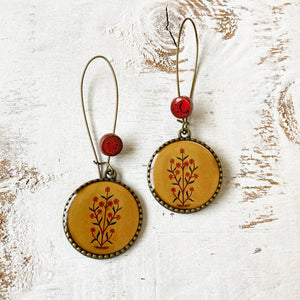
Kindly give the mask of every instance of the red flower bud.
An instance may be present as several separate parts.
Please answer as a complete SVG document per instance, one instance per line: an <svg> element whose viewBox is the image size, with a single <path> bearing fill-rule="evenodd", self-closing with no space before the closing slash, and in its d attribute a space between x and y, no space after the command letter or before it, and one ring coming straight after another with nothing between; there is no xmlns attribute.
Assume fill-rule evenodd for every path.
<svg viewBox="0 0 300 300"><path fill-rule="evenodd" d="M90 218L92 219L96 216L94 214L90 214Z"/></svg>
<svg viewBox="0 0 300 300"><path fill-rule="evenodd" d="M109 201L108 204L108 206L113 206L113 202L111 201Z"/></svg>
<svg viewBox="0 0 300 300"><path fill-rule="evenodd" d="M113 229L110 229L110 232L113 233L115 232L115 229L111 228Z"/></svg>
<svg viewBox="0 0 300 300"><path fill-rule="evenodd" d="M193 175L196 180L198 178L198 174L195 174Z"/></svg>
<svg viewBox="0 0 300 300"><path fill-rule="evenodd" d="M194 188L192 187L191 186L189 190L192 192L194 191Z"/></svg>
<svg viewBox="0 0 300 300"><path fill-rule="evenodd" d="M105 188L105 192L110 192L110 188L108 186L106 187Z"/></svg>
<svg viewBox="0 0 300 300"><path fill-rule="evenodd" d="M94 228L92 228L90 229L93 234L96 230L95 228Z"/></svg>
<svg viewBox="0 0 300 300"><path fill-rule="evenodd" d="M177 175L180 173L179 170L176 170L175 173Z"/></svg>
<svg viewBox="0 0 300 300"><path fill-rule="evenodd" d="M189 162L186 161L184 164L185 166L189 166Z"/></svg>
<svg viewBox="0 0 300 300"><path fill-rule="evenodd" d="M170 181L171 179L172 181L173 175L170 174L169 177Z"/></svg>
<svg viewBox="0 0 300 300"><path fill-rule="evenodd" d="M121 216L119 215L117 215L116 218L118 220L120 220Z"/></svg>
<svg viewBox="0 0 300 300"><path fill-rule="evenodd" d="M191 176L189 175L191 174L187 172L185 175L187 177Z"/></svg>
<svg viewBox="0 0 300 300"><path fill-rule="evenodd" d="M98 214L102 214L102 210L100 208L97 212Z"/></svg>
<svg viewBox="0 0 300 300"><path fill-rule="evenodd" d="M100 207L103 207L104 206L104 202L102 200L99 204Z"/></svg>
<svg viewBox="0 0 300 300"><path fill-rule="evenodd" d="M119 199L114 199L114 204L118 204L119 203Z"/></svg>
<svg viewBox="0 0 300 300"><path fill-rule="evenodd" d="M94 197L93 200L95 202L99 201L98 200L98 197Z"/></svg>
<svg viewBox="0 0 300 300"><path fill-rule="evenodd" d="M176 161L173 159L171 159L170 162L172 164Z"/></svg>
<svg viewBox="0 0 300 300"><path fill-rule="evenodd" d="M112 213L108 213L108 217L111 218L112 217Z"/></svg>
<svg viewBox="0 0 300 300"><path fill-rule="evenodd" d="M194 159L190 159L189 163L190 161L190 164L194 164Z"/></svg>
<svg viewBox="0 0 300 300"><path fill-rule="evenodd" d="M181 165L180 163L176 163L176 167L178 168L182 166Z"/></svg>
<svg viewBox="0 0 300 300"><path fill-rule="evenodd" d="M173 187L172 189L171 187L171 191L174 192L177 190Z"/></svg>
<svg viewBox="0 0 300 300"><path fill-rule="evenodd" d="M184 154L183 153L185 152L183 148L181 148L180 151L180 153Z"/></svg>

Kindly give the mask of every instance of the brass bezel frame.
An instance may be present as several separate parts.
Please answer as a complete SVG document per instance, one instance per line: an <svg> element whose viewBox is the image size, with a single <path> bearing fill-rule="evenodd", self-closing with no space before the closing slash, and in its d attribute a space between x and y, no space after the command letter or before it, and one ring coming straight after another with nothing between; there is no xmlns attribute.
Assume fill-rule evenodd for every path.
<svg viewBox="0 0 300 300"><path fill-rule="evenodd" d="M83 255L91 258L98 259L105 259L112 258L118 256L128 250L136 240L141 230L143 218L143 214L142 207L140 201L134 192L130 187L119 181L113 179L109 179L105 178L106 179L97 179L89 181L82 185L74 191L68 200L64 208L63 217L63 226L65 234L68 240L73 247L79 252ZM67 225L67 219L68 209L71 203L71 201L74 195L87 186L94 183L99 182L113 182L122 186L128 190L134 198L136 200L139 212L139 220L138 224L137 229L133 237L126 246L119 250L109 254L97 254L89 252L80 247L72 238Z"/></svg>
<svg viewBox="0 0 300 300"><path fill-rule="evenodd" d="M208 206L215 198L219 192L222 184L223 178L223 172L220 160L212 148L207 145L203 142L197 139L191 138L185 138L182 137L178 138L172 139L166 142L157 149L152 156L148 164L147 173L148 185L152 194L154 197L158 202L160 204L164 207L174 212L179 213L191 213L199 211L204 208ZM157 154L164 148L168 145L175 142L179 142L177 141L189 141L197 143L206 148L214 157L218 165L219 169L219 181L216 189L212 197L209 199L203 204L195 208L189 209L179 209L172 206L163 201L158 195L152 185L150 176L152 163Z"/></svg>

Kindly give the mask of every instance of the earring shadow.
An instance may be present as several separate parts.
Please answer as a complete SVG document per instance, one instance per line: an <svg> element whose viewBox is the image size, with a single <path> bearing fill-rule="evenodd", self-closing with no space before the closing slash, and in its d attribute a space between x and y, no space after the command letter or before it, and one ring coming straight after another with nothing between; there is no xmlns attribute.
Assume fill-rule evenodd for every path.
<svg viewBox="0 0 300 300"><path fill-rule="evenodd" d="M143 200L142 195L141 197L140 193L135 190L134 191L141 204L142 208L143 217L142 221L142 225L138 236L136 240L133 245L134 248L136 245L136 244L140 243L140 239L141 239L146 229L148 220L148 212ZM122 255L119 257L127 256L131 253L129 252L132 251L132 247L130 247L127 252ZM122 181L122 176L120 175L118 175L119 179L117 180Z"/></svg>
<svg viewBox="0 0 300 300"><path fill-rule="evenodd" d="M143 199L138 192L134 191L139 200L141 204L143 213L143 217L141 229L136 241L135 242L133 245L134 248L137 245L134 245L140 243L140 238L141 240L143 236L147 226L148 218L148 214L146 206L144 205L144 201L141 199ZM126 254L125 252L125 256L128 256L127 252ZM130 248L128 252L132 249Z"/></svg>
<svg viewBox="0 0 300 300"><path fill-rule="evenodd" d="M135 151L135 147L133 141L132 143L130 138L127 138L125 142L123 144L123 148L121 154L123 155L121 156L125 158L129 155L130 155L134 154Z"/></svg>
<svg viewBox="0 0 300 300"><path fill-rule="evenodd" d="M221 188L218 195L214 201L213 201L211 206L216 205L221 201L222 201L222 196L225 195L230 188L230 180L232 172L230 168L230 164L227 161L225 157L220 157L218 153L219 152L212 144L212 147L216 152L219 158L220 158L223 174L223 179ZM203 50L199 56L196 73L195 80L195 86L197 83L198 77L201 66L204 57L203 52ZM197 120L205 120L206 116L207 115L201 111L203 110L198 110L194 112L193 113L193 118ZM197 122L197 126L201 125ZM208 209L210 208L205 208Z"/></svg>
<svg viewBox="0 0 300 300"><path fill-rule="evenodd" d="M91 79L91 80L88 92L87 99L87 109L86 113L88 117L89 122L89 126L91 134L95 149L97 155L100 163L104 162L103 161L97 142L95 138L97 136L95 120L94 115L94 111L93 106L95 97L96 83L96 78ZM104 171L104 166L100 164L100 169L102 175Z"/></svg>
<svg viewBox="0 0 300 300"><path fill-rule="evenodd" d="M220 204L224 198L223 196L227 194L227 193L231 187L230 182L232 171L230 167L231 166L228 162L225 157L219 157L220 159L223 172L223 179L221 187L219 192L217 196L214 200L211 205L205 209L210 209L209 207L213 207L216 205Z"/></svg>

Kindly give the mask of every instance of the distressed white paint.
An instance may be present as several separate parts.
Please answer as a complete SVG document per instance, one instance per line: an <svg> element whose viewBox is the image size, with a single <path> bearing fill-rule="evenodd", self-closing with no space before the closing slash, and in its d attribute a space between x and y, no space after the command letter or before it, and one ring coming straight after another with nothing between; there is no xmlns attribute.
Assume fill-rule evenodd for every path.
<svg viewBox="0 0 300 300"><path fill-rule="evenodd" d="M189 215L173 214L162 207L151 197L146 180L146 166L154 150L167 140L176 137L179 125L169 111L170 100L176 96L175 73L161 72L155 65L159 58L155 49L162 45L173 46L164 27L163 11L168 3L171 14L177 17L180 13L177 2L139 1L28 1L2 1L0 16L1 31L0 38L1 156L12 162L11 171L13 176L0 182L0 189L12 191L16 198L12 205L4 204L1 209L8 214L7 233L9 237L6 243L0 246L0 254L7 250L13 255L5 263L7 269L15 272L11 287L5 292L4 299L250 299L300 299L299 173L300 168L299 145L288 140L281 126L277 108L280 94L290 82L289 94L293 99L296 120L300 121L299 91L299 1L292 1L287 6L283 0L275 3L283 12L274 10L274 1L253 1L249 3L235 0L219 8L235 14L237 28L234 35L228 39L215 30L214 3L203 2L211 13L211 17L198 8L201 18L197 18L201 47L201 65L194 96L195 108L191 120L192 135L213 147L223 162L225 179L221 193L212 205L201 212ZM124 141L124 151L111 161L121 175L120 179L134 189L142 202L145 214L143 230L136 244L122 256L106 261L97 261L82 256L69 245L62 230L62 210L70 194L81 184L96 177L97 173L82 117L79 94L80 75L87 60L98 53L107 56L115 67L120 87L120 104L117 131ZM114 98L112 78L106 65L100 63L92 66L87 77L86 91L90 101L88 107L96 138L111 130ZM267 120L262 117L264 109L270 112L276 143L272 146L263 135L263 130L256 130ZM264 186L270 178L279 183L255 199L248 199L244 191L257 192L257 187ZM267 160L271 175L251 175L251 171L263 172L255 159ZM185 51L181 55L193 55L193 35L187 34ZM188 90L191 73L183 72L183 90ZM23 169L37 168L38 176L22 175ZM179 24L178 19L170 19L175 36ZM282 40L283 50L270 54L271 48L278 48ZM186 5L186 16L193 16L194 12ZM146 65L145 59L155 60L153 66ZM253 151L258 148L262 151L262 155ZM31 257L25 266L24 257ZM193 66L191 61L182 68ZM276 156L267 159L263 154ZM256 224L245 229L252 221ZM277 60L286 55L285 61ZM266 128L265 136L271 135ZM153 44L146 43L152 38Z"/></svg>

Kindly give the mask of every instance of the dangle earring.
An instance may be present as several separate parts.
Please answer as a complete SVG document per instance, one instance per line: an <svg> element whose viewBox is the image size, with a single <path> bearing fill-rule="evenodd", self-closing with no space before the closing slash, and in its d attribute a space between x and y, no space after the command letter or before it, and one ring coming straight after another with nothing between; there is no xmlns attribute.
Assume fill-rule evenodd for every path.
<svg viewBox="0 0 300 300"><path fill-rule="evenodd" d="M83 72L81 83L81 101L85 123L94 154L95 158L94 162L97 166L99 175L99 179L95 179L87 182L74 191L66 203L63 215L63 226L67 238L74 248L82 254L92 258L103 259L114 257L126 251L135 241L141 229L143 215L141 205L135 193L126 185L116 180L117 176L116 170L111 166L110 161L111 156L117 155L122 149L122 141L115 133L118 110L118 86L116 76L113 67L106 57L102 56L94 56L87 64ZM98 58L103 59L107 62L113 74L116 90L116 104L114 125L112 133L106 134L101 138L99 146L102 153L108 157L107 162L101 163L97 155L90 131L85 110L83 92L83 83L86 71L91 62ZM104 177L101 174L100 165L105 165Z"/></svg>
<svg viewBox="0 0 300 300"><path fill-rule="evenodd" d="M191 137L191 133L189 126L188 118L193 109L193 92L196 79L198 63L198 37L196 27L194 23L190 18L186 18L182 23L179 31L176 56L176 73L178 97L173 100L171 104L171 112L182 124L178 138L167 141L155 151L148 165L147 175L149 188L156 200L166 208L172 211L182 213L190 213L195 212L209 205L217 195L220 189L223 175L220 160L212 149L204 143ZM178 60L181 35L184 24L188 20L192 23L195 34L196 42L196 58L194 74L189 98L181 95L180 90L179 79Z"/></svg>

